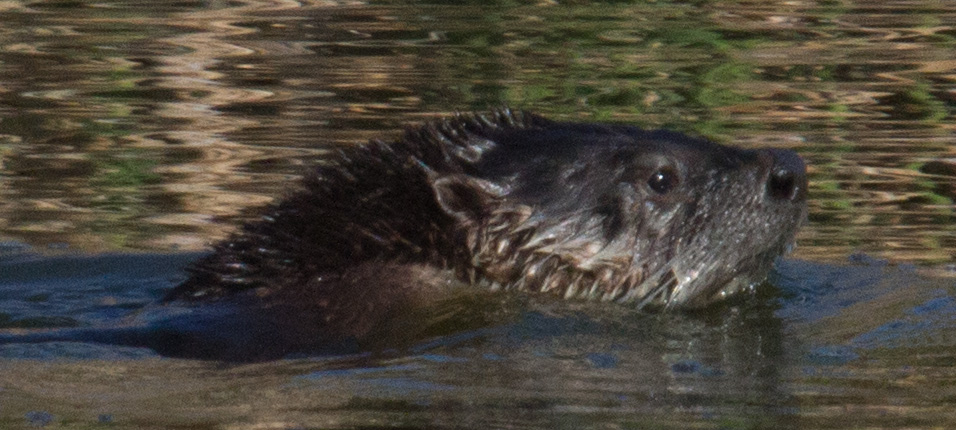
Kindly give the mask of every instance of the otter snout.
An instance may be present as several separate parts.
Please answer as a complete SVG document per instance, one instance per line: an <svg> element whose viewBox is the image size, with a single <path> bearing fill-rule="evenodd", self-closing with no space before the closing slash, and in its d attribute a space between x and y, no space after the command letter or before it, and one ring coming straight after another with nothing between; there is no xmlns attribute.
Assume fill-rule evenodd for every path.
<svg viewBox="0 0 956 430"><path fill-rule="evenodd" d="M807 184L806 167L804 162L800 156L791 150L779 149L767 149L762 151L760 158L769 165L768 174L766 180L766 191L768 196L775 201L798 202L805 201L806 197Z"/></svg>

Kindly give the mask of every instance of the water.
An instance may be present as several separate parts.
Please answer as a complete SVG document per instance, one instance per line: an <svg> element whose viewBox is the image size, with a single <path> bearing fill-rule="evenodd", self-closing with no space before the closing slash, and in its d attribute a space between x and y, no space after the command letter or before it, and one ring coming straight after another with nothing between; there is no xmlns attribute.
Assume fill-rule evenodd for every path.
<svg viewBox="0 0 956 430"><path fill-rule="evenodd" d="M415 349L376 356L313 358L240 366L159 358L148 351L64 343L0 348L0 427L252 429L418 427L519 428L915 428L955 426L956 298L954 288L956 165L953 136L956 6L943 2L798 1L774 4L743 2L454 2L51 2L0 5L0 240L0 322L5 327L62 327L113 321L153 300L183 277L181 267L209 244L223 237L257 205L279 196L292 179L331 148L395 134L404 126L441 114L506 105L530 109L555 119L612 121L675 129L746 147L771 146L796 149L810 164L810 223L799 236L799 249L775 274L776 289L751 302L689 315L646 315L624 309L539 303L496 325Z"/></svg>

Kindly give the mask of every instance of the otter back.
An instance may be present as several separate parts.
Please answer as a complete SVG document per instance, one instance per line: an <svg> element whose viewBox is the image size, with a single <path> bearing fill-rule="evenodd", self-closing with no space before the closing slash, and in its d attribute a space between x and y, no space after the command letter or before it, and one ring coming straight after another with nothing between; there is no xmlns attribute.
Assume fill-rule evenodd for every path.
<svg viewBox="0 0 956 430"><path fill-rule="evenodd" d="M806 215L806 180L804 162L790 150L741 150L669 131L646 131L631 126L553 122L529 113L502 110L482 115L460 115L407 130L403 138L341 149L305 177L299 186L189 267L190 279L173 289L155 309L189 309L192 315L213 308L215 316L172 325L177 333L188 332L189 342L177 342L165 322L163 341L148 342L149 335L122 336L170 355L228 359L267 359L298 352L327 351L329 345L353 345L360 349L394 335L396 328L417 325L409 316L440 303L460 303L459 298L500 294L501 290L558 296L566 299L615 301L640 307L696 308L752 288L764 278L775 258L787 250ZM217 347L196 355L189 352L215 330Z"/></svg>

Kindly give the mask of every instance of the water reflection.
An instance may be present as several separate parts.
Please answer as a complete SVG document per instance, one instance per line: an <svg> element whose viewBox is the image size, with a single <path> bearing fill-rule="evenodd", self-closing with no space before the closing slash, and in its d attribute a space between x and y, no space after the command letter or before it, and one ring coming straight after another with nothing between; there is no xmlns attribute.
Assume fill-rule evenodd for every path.
<svg viewBox="0 0 956 430"><path fill-rule="evenodd" d="M773 145L798 149L811 164L811 224L803 234L799 256L838 259L857 249L901 260L934 262L951 260L954 250L952 144L954 11L936 2L868 3L793 2L769 7L703 2L694 7L668 3L464 5L334 2L193 3L35 3L3 9L0 40L3 174L1 178L3 236L34 244L65 243L78 249L195 249L223 235L246 208L268 201L328 148L392 134L400 125L440 113L508 104L533 109L559 119L610 120L681 129L748 146Z"/></svg>
<svg viewBox="0 0 956 430"><path fill-rule="evenodd" d="M309 358L243 365L164 359L142 350L74 343L0 346L1 425L16 429L32 422L24 415L48 417L52 425L95 425L101 416L109 416L115 428L173 427L278 428L428 427L433 428L580 428L584 427L685 428L726 426L748 428L947 427L956 420L952 413L954 345L953 323L956 310L952 278L922 278L917 267L897 267L859 256L855 265L840 266L794 261L782 265L774 282L779 291L692 314L648 314L617 306L536 300L523 303L521 310L485 328L442 338L406 349L357 356ZM0 309L5 327L30 323L43 326L113 321L161 295L163 290L181 280L179 269L197 256L144 254L64 257L6 256L0 267ZM70 321L54 320L49 315L68 315Z"/></svg>
<svg viewBox="0 0 956 430"><path fill-rule="evenodd" d="M87 344L2 345L0 351L5 372L0 372L0 422L14 428L24 425L23 413L37 411L53 417L51 422L89 425L108 414L117 428L213 426L228 428L350 428L380 423L382 427L498 428L503 427L556 428L602 425L685 427L733 422L748 427L790 428L800 409L800 397L792 389L792 362L804 363L800 348L783 335L783 320L774 314L775 301L769 296L735 306L726 306L695 314L650 314L613 306L540 301L522 304L521 311L486 328L442 338L410 348L368 355L298 359L246 365L160 359L143 350ZM115 311L153 300L169 275L168 267L180 267L193 256L175 255L99 256L93 257L24 258L0 266L0 308L21 322L33 313L71 312L79 324L117 318ZM105 269L113 274L106 280L99 276ZM827 366L810 364L814 369L827 370Z"/></svg>
<svg viewBox="0 0 956 430"><path fill-rule="evenodd" d="M953 142L956 6L932 1L651 2L374 2L318 1L64 2L0 3L0 238L40 246L63 243L80 250L199 249L227 233L248 208L277 197L301 171L335 147L393 134L405 124L453 111L511 104L559 119L618 121L682 130L741 145L794 148L811 164L810 222L801 235L797 257L842 262L852 251L917 263L953 262L955 248L956 148ZM403 355L303 360L224 368L215 364L143 358L139 353L60 344L44 350L6 352L8 358L85 358L80 362L2 361L0 427L18 428L36 422L97 426L102 415L116 428L171 427L210 428L350 428L375 422L407 427L752 427L756 428L945 427L953 417L952 278L922 278L915 272L881 265L823 266L785 266L778 281L783 299L695 315L636 315L620 309L532 309L515 322L474 337ZM63 264L18 279L23 263L3 254L2 322L44 325L88 324L114 318L158 296L185 260L96 258L75 264L91 272L62 273Z"/></svg>

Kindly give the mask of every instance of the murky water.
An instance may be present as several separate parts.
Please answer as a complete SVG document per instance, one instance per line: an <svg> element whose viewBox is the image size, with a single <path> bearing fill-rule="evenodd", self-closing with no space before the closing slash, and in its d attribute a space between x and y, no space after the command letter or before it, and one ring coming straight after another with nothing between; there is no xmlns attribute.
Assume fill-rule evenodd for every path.
<svg viewBox="0 0 956 430"><path fill-rule="evenodd" d="M180 269L196 252L228 233L250 207L269 201L330 148L396 134L403 126L445 113L507 105L533 110L555 119L612 121L681 130L738 145L794 148L810 163L810 223L799 236L800 247L774 278L777 289L756 302L692 315L649 315L618 309L539 304L498 326L388 356L293 360L241 366L157 358L147 351L72 344L0 347L0 426L7 428L201 428L234 429L422 427L515 428L944 428L956 425L956 288L951 267L956 257L956 121L956 4L932 1L630 2L96 2L46 1L0 3L0 164L0 322L5 328L83 325L113 320L151 301L182 277ZM63 253L68 255L36 257L30 251Z"/></svg>

